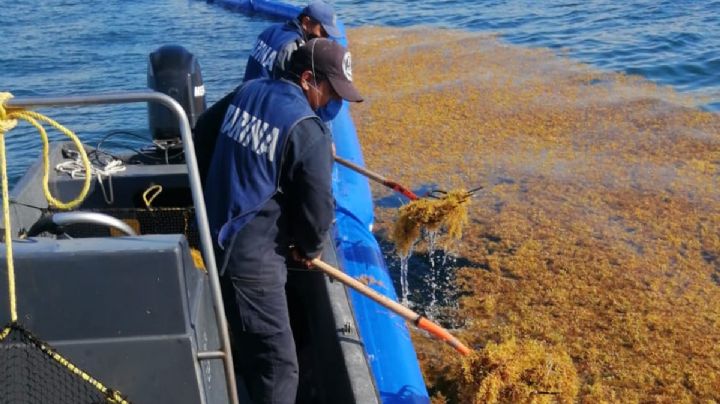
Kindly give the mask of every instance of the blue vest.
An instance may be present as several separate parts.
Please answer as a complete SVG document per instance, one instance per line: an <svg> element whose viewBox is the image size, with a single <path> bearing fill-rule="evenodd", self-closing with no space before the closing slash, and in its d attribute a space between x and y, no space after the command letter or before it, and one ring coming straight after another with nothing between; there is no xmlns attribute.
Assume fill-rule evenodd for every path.
<svg viewBox="0 0 720 404"><path fill-rule="evenodd" d="M247 82L240 87L228 109L218 136L208 176L205 196L211 232L221 247L225 248L231 237L253 218L267 201L275 195L279 188L283 156L290 131L304 118L318 118L311 109L300 87L286 80L257 79Z"/></svg>
<svg viewBox="0 0 720 404"><path fill-rule="evenodd" d="M283 24L277 24L270 27L261 33L257 40L248 60L243 81L259 78L271 78L273 69L277 55L282 48L291 41L303 38L302 28L294 21Z"/></svg>

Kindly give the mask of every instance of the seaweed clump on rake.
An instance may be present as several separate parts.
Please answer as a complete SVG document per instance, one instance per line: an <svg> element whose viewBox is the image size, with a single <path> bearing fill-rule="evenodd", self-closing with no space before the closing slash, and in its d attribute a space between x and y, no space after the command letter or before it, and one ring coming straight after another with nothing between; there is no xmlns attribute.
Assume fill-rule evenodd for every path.
<svg viewBox="0 0 720 404"><path fill-rule="evenodd" d="M467 207L469 203L471 193L463 189L457 189L443 194L440 198L422 198L411 202L399 208L399 215L391 233L391 239L395 242L396 250L401 257L405 257L409 255L415 242L421 237L423 229L431 233L445 230L446 234L442 241L446 246L453 240L461 240L463 228L469 221Z"/></svg>

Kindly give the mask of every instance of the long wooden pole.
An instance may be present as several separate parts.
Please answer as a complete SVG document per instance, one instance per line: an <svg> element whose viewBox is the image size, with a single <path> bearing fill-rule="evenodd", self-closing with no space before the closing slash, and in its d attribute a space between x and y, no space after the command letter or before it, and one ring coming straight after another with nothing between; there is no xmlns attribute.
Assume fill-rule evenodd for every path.
<svg viewBox="0 0 720 404"><path fill-rule="evenodd" d="M468 355L472 350L466 346L442 327L404 306L375 291L361 282L319 259L316 258L309 261L316 267L335 279L352 288L402 317L407 321L428 332L432 335L451 346L462 355Z"/></svg>
<svg viewBox="0 0 720 404"><path fill-rule="evenodd" d="M351 169L373 180L402 194L411 200L417 200L420 198L408 188L379 174L354 163L337 156L335 156L335 161L342 165Z"/></svg>

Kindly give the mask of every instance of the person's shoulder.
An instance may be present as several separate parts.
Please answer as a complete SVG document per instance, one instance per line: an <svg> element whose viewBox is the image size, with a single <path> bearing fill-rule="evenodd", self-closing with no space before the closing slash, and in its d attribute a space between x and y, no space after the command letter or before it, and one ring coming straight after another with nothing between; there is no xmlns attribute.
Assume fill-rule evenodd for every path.
<svg viewBox="0 0 720 404"><path fill-rule="evenodd" d="M289 142L296 160L300 160L314 156L320 151L328 149L332 141L329 129L325 126L319 118L313 116L300 120L291 131Z"/></svg>
<svg viewBox="0 0 720 404"><path fill-rule="evenodd" d="M270 31L274 30L281 29L285 28L286 24L287 23L274 23L265 28L264 31Z"/></svg>
<svg viewBox="0 0 720 404"><path fill-rule="evenodd" d="M315 115L313 115L304 118L298 122L297 126L305 130L318 133L327 135L329 134L329 130L325 124Z"/></svg>
<svg viewBox="0 0 720 404"><path fill-rule="evenodd" d="M264 29L263 30L259 36L262 36L269 35L277 31L285 30L286 28L286 23L276 23L268 26Z"/></svg>
<svg viewBox="0 0 720 404"><path fill-rule="evenodd" d="M251 89L257 87L262 86L264 81L267 79L262 77L258 77L256 78L250 79L243 82L235 91L236 95L250 90L247 89Z"/></svg>
<svg viewBox="0 0 720 404"><path fill-rule="evenodd" d="M328 140L332 137L330 131L324 123L316 116L311 116L303 119L298 122L293 131L296 134L295 139L303 143L312 143L323 140Z"/></svg>
<svg viewBox="0 0 720 404"><path fill-rule="evenodd" d="M282 25L284 28L297 31L301 31L302 30L302 26L300 22L296 17L295 19L291 19L286 21L286 22L279 24Z"/></svg>

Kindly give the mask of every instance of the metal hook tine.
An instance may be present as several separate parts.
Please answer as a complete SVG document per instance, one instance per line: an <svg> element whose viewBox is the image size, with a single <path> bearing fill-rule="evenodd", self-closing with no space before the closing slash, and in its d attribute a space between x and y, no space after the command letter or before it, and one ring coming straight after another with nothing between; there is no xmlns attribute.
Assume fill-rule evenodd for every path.
<svg viewBox="0 0 720 404"><path fill-rule="evenodd" d="M448 192L444 190L439 189L435 189L428 192L425 196L430 198L441 199L447 196ZM460 200L464 201L472 196L479 190L483 189L483 186L479 186L466 192L466 196Z"/></svg>
<svg viewBox="0 0 720 404"><path fill-rule="evenodd" d="M479 186L466 192L465 196L462 198L460 200L461 203L466 201L473 197L476 192L483 188L483 186Z"/></svg>
<svg viewBox="0 0 720 404"><path fill-rule="evenodd" d="M484 186L479 186L475 188L468 191L467 192L468 196L471 196L478 191L484 188L482 187Z"/></svg>
<svg viewBox="0 0 720 404"><path fill-rule="evenodd" d="M426 197L434 198L436 199L440 199L446 196L447 195L447 191L437 189L429 191L426 195Z"/></svg>

